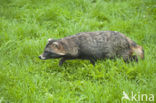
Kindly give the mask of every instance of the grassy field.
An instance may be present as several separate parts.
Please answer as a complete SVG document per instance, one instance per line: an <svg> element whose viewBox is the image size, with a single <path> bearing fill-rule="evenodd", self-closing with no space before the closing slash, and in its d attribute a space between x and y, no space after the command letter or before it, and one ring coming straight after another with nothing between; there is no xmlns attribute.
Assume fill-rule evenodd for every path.
<svg viewBox="0 0 156 103"><path fill-rule="evenodd" d="M123 95L123 91L130 95L132 91L137 94L152 94L156 95L156 21L156 0L0 0L0 100L9 103L83 103L120 103ZM76 60L68 61L61 67L58 66L58 60L49 60L45 61L39 60L38 56L42 53L47 42L48 38L62 38L66 36L75 34L79 32L96 31L103 31L106 30L112 30L122 32L144 48L145 52L145 60L141 61L138 63L130 63L128 64L124 63L122 59L101 61L98 61L94 67L89 61L81 60ZM129 101L133 103L135 101Z"/></svg>

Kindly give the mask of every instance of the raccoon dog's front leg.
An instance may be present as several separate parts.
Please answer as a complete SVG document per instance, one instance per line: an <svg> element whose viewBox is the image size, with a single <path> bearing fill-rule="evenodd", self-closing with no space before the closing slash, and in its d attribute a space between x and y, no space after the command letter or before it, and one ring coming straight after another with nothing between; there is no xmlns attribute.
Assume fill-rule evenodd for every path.
<svg viewBox="0 0 156 103"><path fill-rule="evenodd" d="M92 58L88 59L91 61L89 62L95 66L96 59Z"/></svg>
<svg viewBox="0 0 156 103"><path fill-rule="evenodd" d="M61 58L61 60L59 62L59 66L62 66L66 59L67 58Z"/></svg>

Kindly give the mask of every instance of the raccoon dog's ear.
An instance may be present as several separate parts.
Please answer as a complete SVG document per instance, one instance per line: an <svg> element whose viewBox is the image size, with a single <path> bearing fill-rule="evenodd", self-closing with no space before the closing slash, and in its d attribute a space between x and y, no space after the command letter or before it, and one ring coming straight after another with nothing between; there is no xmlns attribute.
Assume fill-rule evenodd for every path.
<svg viewBox="0 0 156 103"><path fill-rule="evenodd" d="M49 37L48 42L49 42L54 39L50 38Z"/></svg>

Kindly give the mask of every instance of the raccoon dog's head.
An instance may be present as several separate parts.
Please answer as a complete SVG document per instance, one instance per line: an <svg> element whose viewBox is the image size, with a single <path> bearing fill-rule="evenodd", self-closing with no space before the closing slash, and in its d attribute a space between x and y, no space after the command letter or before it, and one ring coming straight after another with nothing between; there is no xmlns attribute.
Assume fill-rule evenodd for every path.
<svg viewBox="0 0 156 103"><path fill-rule="evenodd" d="M57 40L49 39L48 38L48 42L44 50L43 54L42 54L38 57L43 60L54 58L59 58L64 56L65 55L65 51L61 42Z"/></svg>

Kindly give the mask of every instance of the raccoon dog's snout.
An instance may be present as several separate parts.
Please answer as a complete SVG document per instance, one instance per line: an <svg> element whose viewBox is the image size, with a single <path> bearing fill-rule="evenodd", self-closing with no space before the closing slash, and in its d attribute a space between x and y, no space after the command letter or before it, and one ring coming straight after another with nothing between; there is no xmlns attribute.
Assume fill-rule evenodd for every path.
<svg viewBox="0 0 156 103"><path fill-rule="evenodd" d="M42 54L41 56L40 54L39 59L45 60L46 59Z"/></svg>

